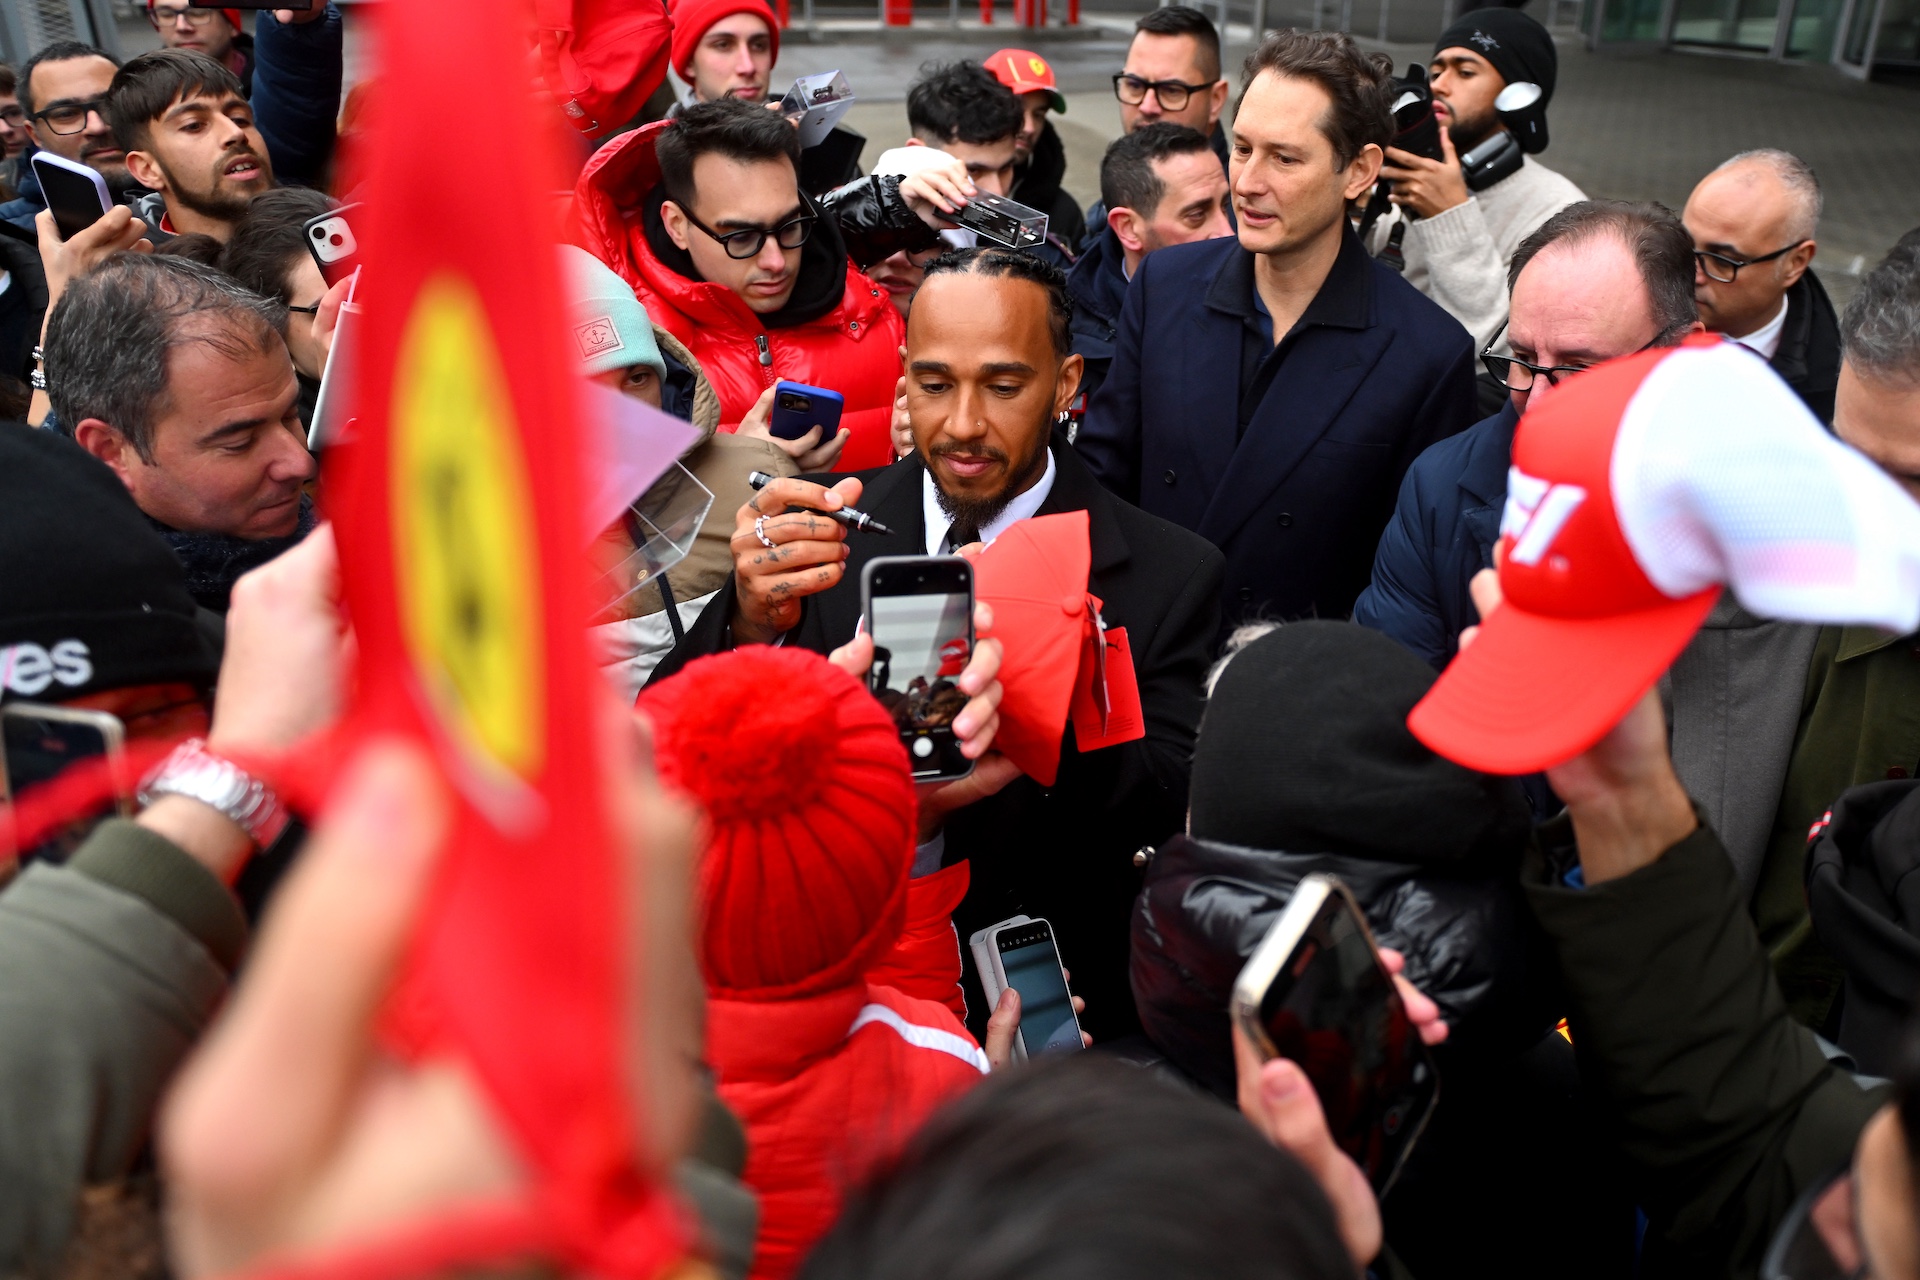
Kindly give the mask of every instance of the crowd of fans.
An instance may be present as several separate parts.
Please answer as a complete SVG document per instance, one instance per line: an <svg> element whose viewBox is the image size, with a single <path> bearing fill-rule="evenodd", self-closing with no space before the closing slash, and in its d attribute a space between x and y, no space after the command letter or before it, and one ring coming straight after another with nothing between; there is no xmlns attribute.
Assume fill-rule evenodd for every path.
<svg viewBox="0 0 1920 1280"><path fill-rule="evenodd" d="M690 1230L688 1269L753 1278L1100 1276L1844 1276L1920 1280L1920 636L1876 629L1840 600L1826 622L1772 616L1727 592L1646 696L1589 749L1523 777L1494 776L1437 754L1407 721L1502 603L1502 573L1549 500L1514 460L1530 417L1599 393L1588 368L1648 353L1739 349L1738 377L1791 388L1807 433L1855 452L1920 501L1920 228L1899 240L1838 313L1814 273L1823 196L1812 166L1784 150L1746 150L1701 177L1683 208L1590 197L1529 153L1495 182L1470 181L1461 157L1514 128L1503 90L1555 91L1555 42L1518 8L1470 9L1438 38L1428 70L1440 155L1399 147L1394 70L1340 34L1272 32L1233 75L1208 17L1177 5L1141 17L1113 83L1122 123L1084 212L1067 191L1054 71L1028 49L922 68L898 134L863 172L864 137L841 125L804 149L773 85L783 22L763 0L675 0L661 62L675 90L583 151L554 252L575 376L689 424L680 470L714 496L676 561L591 623L601 670L639 727L608 780L648 902L649 1003L625 1032L659 1063L640 1112ZM395 746L349 770L317 813L259 764L307 748L343 717L356 662L318 425L350 368L353 275L330 278L310 229L360 208L342 135L344 22L335 4L260 13L146 0L163 48L128 59L60 41L1 71L0 554L0 706L109 715L127 770L116 811L89 826L26 827L33 791L13 778L0 848L0 1276L237 1274L517 1187L527 1173L472 1079L386 1064L375 1025L449 823L426 760ZM883 555L982 556L1021 521L1084 512L1091 607L1125 638L1143 732L1112 746L1065 726L1046 782L997 748L1020 642L982 601L953 701L966 778L917 785L891 714L870 694L861 571ZM1234 978L1302 877L1320 871L1352 888L1443 1082L1435 1118L1384 1199L1337 1142L1301 1065L1259 1056L1228 1019ZM1016 991L989 1008L963 938L1020 914L1050 921L1090 1052L1022 1060ZM30 161L42 151L98 173L114 207L63 238ZM984 194L1047 214L1044 241L1012 249L956 220ZM793 439L772 430L776 380L837 391L844 411ZM1736 519L1764 529L1792 488L1757 455ZM829 518L852 507L892 530L885 538Z"/></svg>

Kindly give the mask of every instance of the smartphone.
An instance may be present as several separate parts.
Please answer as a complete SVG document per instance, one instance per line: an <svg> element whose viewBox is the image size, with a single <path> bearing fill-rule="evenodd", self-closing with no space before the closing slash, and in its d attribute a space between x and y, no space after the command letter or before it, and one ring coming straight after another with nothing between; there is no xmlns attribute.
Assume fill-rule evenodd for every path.
<svg viewBox="0 0 1920 1280"><path fill-rule="evenodd" d="M956 683L972 656L974 599L972 566L959 556L938 557L881 557L868 562L862 572L862 611L874 645L874 660L869 672L869 687L893 716L916 781L950 780L968 776L974 764L963 755L952 722L969 700Z"/></svg>
<svg viewBox="0 0 1920 1280"><path fill-rule="evenodd" d="M1363 914L1347 888L1335 877L1315 874L1307 876L1239 973L1232 993L1231 1016L1264 1058L1287 1057L1301 1066L1315 1086L1334 1140L1366 1173L1377 1195L1385 1196L1428 1120L1438 1097L1438 1074L1383 964Z"/></svg>
<svg viewBox="0 0 1920 1280"><path fill-rule="evenodd" d="M31 157L33 168L63 241L86 229L109 211L113 204L103 178L96 170L42 149Z"/></svg>
<svg viewBox="0 0 1920 1280"><path fill-rule="evenodd" d="M821 444L831 440L838 429L845 400L841 393L800 383L783 380L776 384L774 400L769 426L771 434L783 440L795 440L805 436L816 424L822 427Z"/></svg>
<svg viewBox="0 0 1920 1280"><path fill-rule="evenodd" d="M308 221L305 225L306 243L327 285L331 287L357 270L360 264L359 246L350 223L349 215L356 214L362 206L356 203L341 206Z"/></svg>
<svg viewBox="0 0 1920 1280"><path fill-rule="evenodd" d="M1001 991L1010 986L1020 993L1021 1017L1014 1043L1014 1057L1024 1060L1035 1055L1079 1052L1084 1046L1050 921L1018 915L973 935L969 940L990 1012L997 1005Z"/></svg>
<svg viewBox="0 0 1920 1280"><path fill-rule="evenodd" d="M352 422L350 405L363 309L349 300L341 306L326 365L323 369L308 436L308 450L316 455L323 449L347 439Z"/></svg>
<svg viewBox="0 0 1920 1280"><path fill-rule="evenodd" d="M79 763L104 757L113 783L113 796L90 812L79 815L31 849L14 851L24 860L65 861L99 821L111 815L131 816L133 811L132 781L127 775L124 725L110 713L26 702L12 702L0 707L0 736L5 740L0 760L0 794L10 801L32 788L50 782Z"/></svg>

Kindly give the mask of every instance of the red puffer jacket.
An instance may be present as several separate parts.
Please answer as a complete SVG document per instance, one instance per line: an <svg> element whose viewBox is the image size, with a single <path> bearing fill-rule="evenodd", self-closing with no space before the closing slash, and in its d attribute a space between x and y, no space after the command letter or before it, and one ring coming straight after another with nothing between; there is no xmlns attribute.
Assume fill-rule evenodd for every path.
<svg viewBox="0 0 1920 1280"><path fill-rule="evenodd" d="M846 401L841 423L852 432L836 469L851 471L883 466L893 459L888 435L905 327L887 294L849 261L845 266L845 292L838 306L815 320L770 330L739 297L724 287L688 278L659 261L647 241L641 207L659 177L654 145L664 120L612 140L589 160L575 190L575 242L601 259L630 284L655 323L670 331L692 351L721 401L721 431L732 432L766 388L783 379L839 391Z"/></svg>
<svg viewBox="0 0 1920 1280"><path fill-rule="evenodd" d="M941 1004L907 997L893 988L862 982L815 996L777 1001L709 1000L708 1058L718 1077L718 1093L747 1129L748 1156L744 1180L760 1197L761 1221L751 1273L752 1280L785 1280L838 1215L845 1192L879 1162L891 1157L939 1104L980 1082L989 1064L962 1024Z"/></svg>

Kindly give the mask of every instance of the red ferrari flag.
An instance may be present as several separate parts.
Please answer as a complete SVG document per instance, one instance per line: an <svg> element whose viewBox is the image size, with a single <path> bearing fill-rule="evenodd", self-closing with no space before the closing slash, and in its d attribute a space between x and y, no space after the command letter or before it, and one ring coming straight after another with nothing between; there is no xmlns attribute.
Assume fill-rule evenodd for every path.
<svg viewBox="0 0 1920 1280"><path fill-rule="evenodd" d="M352 215L364 262L356 299L364 308L352 433L329 456L328 498L359 655L354 735L403 734L428 744L455 798L459 816L386 1023L394 1049L413 1059L459 1058L481 1083L535 1183L529 1204L410 1240L411 1261L500 1248L543 1253L593 1274L646 1277L677 1256L682 1234L674 1205L649 1176L634 1105L635 1052L627 1031L638 980L627 874L608 828L597 721L605 691L586 648L590 582L578 531L590 437L565 335L550 192L566 189L556 108L537 102L529 79L533 16L525 0L461 0L457 21L432 0L391 0L377 8L381 100L360 158L362 206Z"/></svg>

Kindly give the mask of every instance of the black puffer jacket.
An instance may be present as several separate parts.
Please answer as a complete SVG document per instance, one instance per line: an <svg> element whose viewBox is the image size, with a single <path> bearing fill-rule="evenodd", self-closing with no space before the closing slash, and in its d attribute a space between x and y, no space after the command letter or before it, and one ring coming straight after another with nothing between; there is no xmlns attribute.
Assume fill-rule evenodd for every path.
<svg viewBox="0 0 1920 1280"><path fill-rule="evenodd" d="M1835 802L1814 843L1808 860L1807 887L1812 926L1822 946L1842 964L1845 974L1838 1042L1867 1075L1888 1075L1898 1067L1908 1015L1920 986L1920 779L1874 782L1850 789Z"/></svg>
<svg viewBox="0 0 1920 1280"><path fill-rule="evenodd" d="M1305 874L1335 874L1354 891L1382 944L1404 952L1407 978L1437 1001L1453 1031L1447 1057L1516 1052L1534 1043L1549 1025L1542 943L1520 896L1515 875L1531 829L1526 801L1514 781L1477 774L1435 756L1408 733L1404 718L1435 678L1428 666L1384 636L1349 623L1311 621L1285 625L1234 654L1215 687L1201 726L1192 777L1191 835L1167 842L1153 858L1132 920L1131 983L1146 1034L1175 1065L1223 1096L1232 1097L1234 1079L1227 1010L1233 979Z"/></svg>

